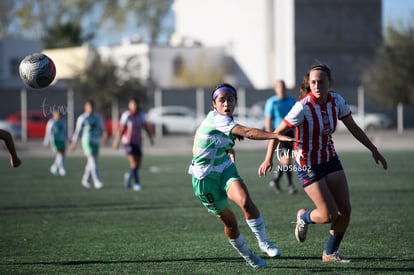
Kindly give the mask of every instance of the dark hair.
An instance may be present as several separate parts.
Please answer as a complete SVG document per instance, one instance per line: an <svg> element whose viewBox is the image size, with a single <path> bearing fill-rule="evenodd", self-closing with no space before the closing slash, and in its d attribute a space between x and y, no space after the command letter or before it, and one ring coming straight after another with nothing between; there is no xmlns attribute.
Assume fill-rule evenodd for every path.
<svg viewBox="0 0 414 275"><path fill-rule="evenodd" d="M223 87L229 88L230 89L234 91L234 95L237 102L237 92L235 88L230 84L226 83L220 83L222 84L218 84L214 89L211 94L211 97L214 102L214 98L213 98L215 91Z"/></svg>
<svg viewBox="0 0 414 275"><path fill-rule="evenodd" d="M91 105L92 108L95 108L95 102L91 99L87 99L89 100L86 100L85 104L87 104Z"/></svg>
<svg viewBox="0 0 414 275"><path fill-rule="evenodd" d="M138 98L137 97L133 97L129 99L129 102L133 101L136 105L139 105L140 102Z"/></svg>
<svg viewBox="0 0 414 275"><path fill-rule="evenodd" d="M309 73L306 73L303 78L303 80L300 87L299 94L299 100L303 98L311 91L309 85Z"/></svg>
<svg viewBox="0 0 414 275"><path fill-rule="evenodd" d="M327 65L325 64L316 64L314 65L310 68L309 73L312 71L317 70L319 70L325 72L327 75L329 80L331 80L331 71Z"/></svg>
<svg viewBox="0 0 414 275"><path fill-rule="evenodd" d="M319 64L312 65L309 70L304 76L302 83L300 87L299 96L299 100L305 97L311 90L309 86L309 76L311 71L318 70L325 72L329 80L331 80L331 71L327 65L322 63L317 63Z"/></svg>

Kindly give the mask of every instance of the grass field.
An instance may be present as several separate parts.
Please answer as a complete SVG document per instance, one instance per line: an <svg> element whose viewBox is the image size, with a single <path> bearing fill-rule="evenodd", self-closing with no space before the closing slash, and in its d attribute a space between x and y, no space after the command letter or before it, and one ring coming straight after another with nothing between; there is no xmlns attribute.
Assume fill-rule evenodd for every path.
<svg viewBox="0 0 414 275"><path fill-rule="evenodd" d="M286 193L277 195L272 192L268 185L269 178L258 178L256 172L263 153L238 153L238 165L240 173L247 183L251 194L265 219L269 239L275 242L282 251L282 257L278 259L265 258L268 264L268 269L257 271L246 265L225 239L221 223L205 211L192 194L190 177L186 174L189 157L179 156L145 156L141 176L144 187L143 191L135 192L123 189L122 176L127 166L126 158L102 157L99 161L101 176L105 184L104 190L86 190L81 187L80 181L85 159L76 157L68 158L66 164L68 173L66 177L55 177L47 172L53 158L24 158L22 167L11 169L6 158L0 158L0 274L222 274L249 274L253 272L264 274L363 274L414 273L414 220L413 214L414 198L413 171L414 163L413 152L388 152L384 154L389 162L389 171L384 171L375 165L368 152L360 153L341 153L340 157L346 170L350 186L353 210L352 221L340 251L353 261L349 264L321 263L321 254L325 243L328 225L314 225L309 228L307 242L300 244L294 238L292 221L294 221L297 209L303 207L308 208L313 206L301 188L297 195L291 196ZM243 220L239 209L233 207L239 219L240 228L252 250L259 253L254 237Z"/></svg>

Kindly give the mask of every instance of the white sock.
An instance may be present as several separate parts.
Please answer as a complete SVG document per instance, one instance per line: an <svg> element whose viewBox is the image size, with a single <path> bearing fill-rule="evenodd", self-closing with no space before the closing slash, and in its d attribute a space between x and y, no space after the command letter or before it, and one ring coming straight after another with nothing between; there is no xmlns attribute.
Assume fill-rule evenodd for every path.
<svg viewBox="0 0 414 275"><path fill-rule="evenodd" d="M88 161L85 167L85 168L82 178L82 182L88 182L88 181L90 174L89 161Z"/></svg>
<svg viewBox="0 0 414 275"><path fill-rule="evenodd" d="M63 155L60 153L58 153L55 158L55 163L59 169L64 169L63 160Z"/></svg>
<svg viewBox="0 0 414 275"><path fill-rule="evenodd" d="M248 248L246 243L242 234L241 233L237 239L229 239L230 244L231 244L236 251L243 257L248 257L252 253L250 249Z"/></svg>
<svg viewBox="0 0 414 275"><path fill-rule="evenodd" d="M260 215L258 218L254 219L246 220L247 223L251 230L255 235L260 245L262 243L267 239L265 227L265 224L262 216Z"/></svg>
<svg viewBox="0 0 414 275"><path fill-rule="evenodd" d="M93 179L94 183L100 182L99 177L99 173L96 160L96 156L92 155L88 156L88 163L89 169Z"/></svg>

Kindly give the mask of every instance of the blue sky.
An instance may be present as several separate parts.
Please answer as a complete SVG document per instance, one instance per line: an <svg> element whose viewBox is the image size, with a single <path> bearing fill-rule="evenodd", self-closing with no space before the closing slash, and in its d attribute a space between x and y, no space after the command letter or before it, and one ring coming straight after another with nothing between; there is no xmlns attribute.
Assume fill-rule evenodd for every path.
<svg viewBox="0 0 414 275"><path fill-rule="evenodd" d="M410 20L414 20L414 0L382 0L383 16L383 24L385 27L388 23L392 23L399 22L405 25Z"/></svg>
<svg viewBox="0 0 414 275"><path fill-rule="evenodd" d="M407 24L408 20L414 20L414 0L382 0L382 7L383 11L382 16L383 16L382 20L384 29L389 23L402 23L403 25ZM109 35L105 35L94 41L98 44L104 45L108 44L119 43L122 38L129 35L132 35L135 29L134 25L129 27L123 32Z"/></svg>

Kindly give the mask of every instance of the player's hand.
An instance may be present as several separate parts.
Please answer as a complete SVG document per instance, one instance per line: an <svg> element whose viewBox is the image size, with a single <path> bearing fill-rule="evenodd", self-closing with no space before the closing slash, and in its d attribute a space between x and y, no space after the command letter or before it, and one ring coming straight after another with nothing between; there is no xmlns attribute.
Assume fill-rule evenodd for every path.
<svg viewBox="0 0 414 275"><path fill-rule="evenodd" d="M72 142L69 146L69 150L72 151L74 151L76 148L76 143L74 143Z"/></svg>
<svg viewBox="0 0 414 275"><path fill-rule="evenodd" d="M233 163L237 162L236 161L235 153L234 149L231 149L227 150L227 153Z"/></svg>
<svg viewBox="0 0 414 275"><path fill-rule="evenodd" d="M384 170L386 170L388 167L387 163L385 159L378 151L379 150L376 150L372 152L372 155L376 163L379 164L379 162L381 163Z"/></svg>
<svg viewBox="0 0 414 275"><path fill-rule="evenodd" d="M266 161L266 160L262 162L263 163L259 166L258 173L259 177L261 177L266 176L267 172L270 172L272 170L273 166L273 162L271 161Z"/></svg>
<svg viewBox="0 0 414 275"><path fill-rule="evenodd" d="M278 140L280 141L291 142L302 143L301 141L294 138L288 136L282 135L279 134L278 136Z"/></svg>

